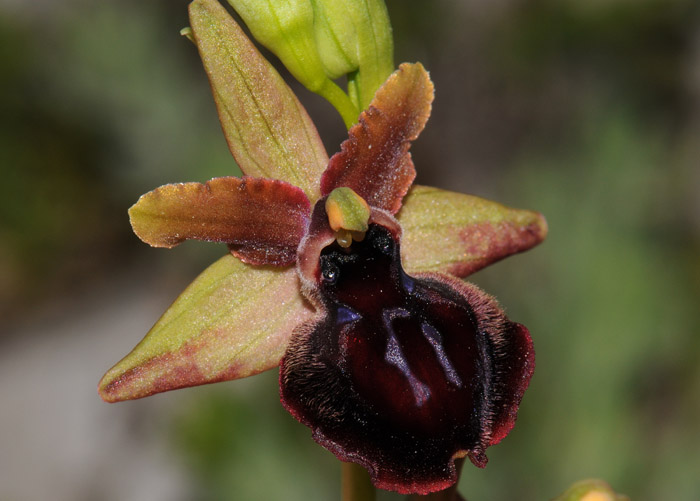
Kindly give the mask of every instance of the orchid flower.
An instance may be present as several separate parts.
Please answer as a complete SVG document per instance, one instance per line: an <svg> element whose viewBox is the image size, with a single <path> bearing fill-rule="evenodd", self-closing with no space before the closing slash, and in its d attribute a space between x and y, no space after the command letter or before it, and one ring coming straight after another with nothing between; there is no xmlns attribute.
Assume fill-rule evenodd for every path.
<svg viewBox="0 0 700 501"><path fill-rule="evenodd" d="M342 460L364 466L377 487L405 493L426 493L445 489L457 481L455 460L466 456L480 468L487 464L486 449L508 435L534 368L534 352L528 329L507 319L496 300L462 278L508 255L529 249L543 240L548 227L540 213L514 209L476 197L413 184L416 172L408 149L429 120L434 88L422 64L403 64L380 85L336 154L328 158L315 127L295 95L216 0L195 0L190 6L191 36L198 48L213 91L224 133L244 177L219 177L206 182L164 185L142 196L129 212L133 229L140 239L154 247L172 247L189 238L226 243L230 252L206 269L175 301L134 349L103 376L98 393L108 402L140 398L168 390L247 377L279 366L281 403L295 418L311 428L314 439ZM367 86L350 101L360 106Z"/></svg>

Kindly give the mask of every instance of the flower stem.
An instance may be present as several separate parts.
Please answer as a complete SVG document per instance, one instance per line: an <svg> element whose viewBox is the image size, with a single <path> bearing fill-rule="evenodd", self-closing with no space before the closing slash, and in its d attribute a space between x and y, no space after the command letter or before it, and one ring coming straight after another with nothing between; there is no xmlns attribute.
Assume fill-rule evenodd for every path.
<svg viewBox="0 0 700 501"><path fill-rule="evenodd" d="M376 492L365 469L354 463L342 462L342 479L341 483L342 501L375 501L376 497Z"/></svg>
<svg viewBox="0 0 700 501"><path fill-rule="evenodd" d="M357 122L359 114L359 110L345 92L332 81L328 79L317 89L311 89L326 99L340 114L347 129Z"/></svg>

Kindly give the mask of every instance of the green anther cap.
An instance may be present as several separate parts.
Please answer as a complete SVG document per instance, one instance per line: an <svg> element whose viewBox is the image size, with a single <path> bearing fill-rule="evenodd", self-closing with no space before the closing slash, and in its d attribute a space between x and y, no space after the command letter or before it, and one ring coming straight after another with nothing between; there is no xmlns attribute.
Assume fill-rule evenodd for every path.
<svg viewBox="0 0 700 501"><path fill-rule="evenodd" d="M333 190L327 198L325 206L331 228L336 232L336 238L338 242L342 247L346 247L350 246L353 240L358 241L362 241L367 230L370 213L370 209L366 201L351 189L346 187L341 187Z"/></svg>
<svg viewBox="0 0 700 501"><path fill-rule="evenodd" d="M185 27L180 30L180 35L185 37L189 39L191 42L196 43L194 37L191 27L187 26L189 27Z"/></svg>

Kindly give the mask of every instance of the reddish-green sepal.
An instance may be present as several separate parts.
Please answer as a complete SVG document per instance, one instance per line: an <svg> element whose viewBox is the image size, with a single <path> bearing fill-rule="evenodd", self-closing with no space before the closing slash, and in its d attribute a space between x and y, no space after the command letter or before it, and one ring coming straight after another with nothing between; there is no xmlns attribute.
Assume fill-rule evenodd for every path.
<svg viewBox="0 0 700 501"><path fill-rule="evenodd" d="M313 317L313 312L299 293L298 278L294 268L252 267L227 254L208 268L182 293L135 348L123 359L105 374L99 384L99 393L105 401L112 402L140 398L164 391L245 377L277 366L287 346L293 328Z"/></svg>
<svg viewBox="0 0 700 501"><path fill-rule="evenodd" d="M223 7L215 0L195 0L189 7L192 32L210 82L224 133L232 153L242 171L249 176L281 179L301 188L313 202L319 197L318 179L327 165L328 158L315 126L294 94L277 72L260 53Z"/></svg>
<svg viewBox="0 0 700 501"><path fill-rule="evenodd" d="M204 184L196 183L171 184L160 187L142 196L135 205L130 208L129 213L134 232L145 242L156 247L172 247L188 239L222 242L229 244L233 253L249 264L285 266L293 264L296 258L296 249L306 229L310 210L309 200L301 189L284 182L269 179L225 177L213 179Z"/></svg>
<svg viewBox="0 0 700 501"><path fill-rule="evenodd" d="M332 157L321 179L321 192L324 197L337 187L350 187L371 206L395 213L401 208L401 201L413 182L416 172L409 152L410 142L416 139L425 125L430 114L433 95L433 86L428 74L420 63L412 64L403 64L389 78L377 92L368 109L361 114L358 123L349 130L349 137L342 145L341 150Z"/></svg>
<svg viewBox="0 0 700 501"><path fill-rule="evenodd" d="M403 201L403 206L397 217L404 230L402 248L404 265L409 272L441 272L463 277L507 256L527 250L543 241L547 233L547 225L543 216L538 212L510 208L498 203L477 197L417 185L412 187Z"/></svg>

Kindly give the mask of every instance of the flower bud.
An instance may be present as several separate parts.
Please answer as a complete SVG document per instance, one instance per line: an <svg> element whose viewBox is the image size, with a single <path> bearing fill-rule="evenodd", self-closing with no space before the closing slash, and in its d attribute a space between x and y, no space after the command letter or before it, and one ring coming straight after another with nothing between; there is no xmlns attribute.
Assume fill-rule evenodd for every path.
<svg viewBox="0 0 700 501"><path fill-rule="evenodd" d="M348 127L356 120L359 112L347 96L326 74L318 52L314 36L314 11L309 0L295 0L262 2L258 0L228 0L247 25L255 39L275 54L295 78L310 90L324 97L339 111Z"/></svg>
<svg viewBox="0 0 700 501"><path fill-rule="evenodd" d="M352 19L357 31L357 50L359 66L357 71L348 75L348 92L350 97L359 109L364 110L372 100L376 91L384 82L394 70L392 32L386 7L383 0L353 0Z"/></svg>
<svg viewBox="0 0 700 501"><path fill-rule="evenodd" d="M283 2L276 1L264 2L257 0L229 0L229 2L243 19L255 38L262 44L278 56L292 74L301 82L312 90L318 89L323 85L323 81L327 79L319 58L313 34L314 11L309 0L290 0Z"/></svg>
<svg viewBox="0 0 700 501"><path fill-rule="evenodd" d="M261 2L257 0L228 0L244 21L257 41L273 52L282 62L294 77L310 90L324 97L339 111L349 128L357 119L358 113L369 105L376 91L393 71L393 45L391 28L384 0L294 0ZM348 94L332 81L348 74Z"/></svg>
<svg viewBox="0 0 700 501"><path fill-rule="evenodd" d="M314 32L316 43L321 61L329 77L335 79L357 70L359 66L357 30L352 15L352 2L341 0L311 0L314 12Z"/></svg>
<svg viewBox="0 0 700 501"><path fill-rule="evenodd" d="M629 501L629 497L615 493L611 487L604 481L596 479L590 479L577 482L553 501Z"/></svg>

